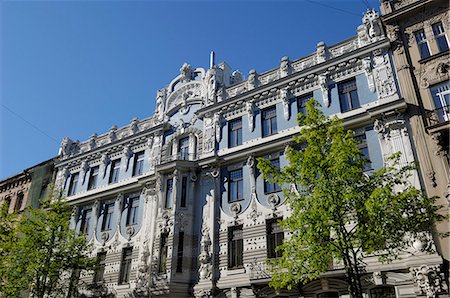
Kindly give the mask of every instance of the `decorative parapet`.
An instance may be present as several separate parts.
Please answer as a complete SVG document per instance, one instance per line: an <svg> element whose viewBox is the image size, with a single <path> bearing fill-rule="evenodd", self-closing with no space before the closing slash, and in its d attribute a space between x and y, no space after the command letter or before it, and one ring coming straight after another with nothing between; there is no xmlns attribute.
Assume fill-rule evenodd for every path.
<svg viewBox="0 0 450 298"><path fill-rule="evenodd" d="M99 135L94 134L86 141L82 142L78 141L74 141L68 138L64 138L61 144L60 151L60 156L63 160L89 151L120 140L133 135L139 132L155 126L155 121L154 117L150 117L140 121L136 118L133 119L130 124L119 128L117 126L113 126L107 133Z"/></svg>
<svg viewBox="0 0 450 298"><path fill-rule="evenodd" d="M270 70L261 74L256 74L256 71L251 70L247 80L233 86L226 88L224 98L231 98L285 77L291 74L297 73L316 65L341 56L378 41L385 37L378 14L375 10L368 10L364 15L362 20L363 24L358 29L358 35L335 45L328 47L323 42L319 42L316 48L316 52L306 57L290 62L287 57L283 57L279 67Z"/></svg>

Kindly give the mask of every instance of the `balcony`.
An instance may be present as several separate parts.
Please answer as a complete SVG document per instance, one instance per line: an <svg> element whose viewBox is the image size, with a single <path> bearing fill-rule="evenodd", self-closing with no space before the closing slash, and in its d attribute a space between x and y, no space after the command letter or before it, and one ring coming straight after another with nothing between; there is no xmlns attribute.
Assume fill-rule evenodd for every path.
<svg viewBox="0 0 450 298"><path fill-rule="evenodd" d="M161 164L176 161L194 161L197 159L197 155L196 153L192 153L180 152L179 153L167 156L162 156L161 160Z"/></svg>

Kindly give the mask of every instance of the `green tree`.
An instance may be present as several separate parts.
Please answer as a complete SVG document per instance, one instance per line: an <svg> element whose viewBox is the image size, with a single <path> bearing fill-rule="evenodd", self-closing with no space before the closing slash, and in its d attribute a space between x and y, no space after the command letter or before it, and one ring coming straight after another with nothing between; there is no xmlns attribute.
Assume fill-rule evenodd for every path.
<svg viewBox="0 0 450 298"><path fill-rule="evenodd" d="M77 295L77 286L81 270L93 270L96 261L89 256L91 251L84 235L77 235L70 225L70 220L72 212L71 208L61 195L52 193L50 197L42 203L42 208L28 208L26 214L22 214L21 218L15 226L12 233L15 236L8 239L0 246L9 248L5 253L7 261L1 263L2 281L0 295L7 297L19 297L21 292L27 289L32 293L33 297L72 297ZM10 240L15 240L11 244Z"/></svg>
<svg viewBox="0 0 450 298"><path fill-rule="evenodd" d="M283 192L293 214L281 221L282 227L292 232L291 237L276 249L283 250L282 257L268 261L272 272L271 286L278 288L286 288L318 278L320 274L327 271L333 260L340 261L344 267L351 297L362 298L363 292L360 279L364 273L364 256L379 253L381 261L389 261L398 257L400 253L411 246L413 240L427 237L433 224L445 218L436 212L439 208L435 204L435 198L429 198L410 184L407 179L413 169L412 165L398 167L399 154L395 154L383 169L369 173L365 172L365 166L368 161L364 158L352 131L345 130L343 124L339 119L326 117L318 108L319 104L312 100L307 103L307 113L298 115L298 121L301 131L294 139L298 148L288 148L286 156L289 164L281 170L273 166L269 161L262 158L258 158L258 168L266 180L283 185Z"/></svg>

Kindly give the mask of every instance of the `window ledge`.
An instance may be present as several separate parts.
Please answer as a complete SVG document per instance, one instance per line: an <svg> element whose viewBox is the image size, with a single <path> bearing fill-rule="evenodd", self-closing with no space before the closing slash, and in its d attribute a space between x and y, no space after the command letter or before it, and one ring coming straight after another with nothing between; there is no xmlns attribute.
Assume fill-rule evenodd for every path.
<svg viewBox="0 0 450 298"><path fill-rule="evenodd" d="M450 52L449 50L448 50L430 56L426 58L420 59L417 63L424 64L430 61L435 59L449 54Z"/></svg>
<svg viewBox="0 0 450 298"><path fill-rule="evenodd" d="M235 268L229 268L228 271L228 275L232 275L245 273L245 268L243 267L239 267Z"/></svg>

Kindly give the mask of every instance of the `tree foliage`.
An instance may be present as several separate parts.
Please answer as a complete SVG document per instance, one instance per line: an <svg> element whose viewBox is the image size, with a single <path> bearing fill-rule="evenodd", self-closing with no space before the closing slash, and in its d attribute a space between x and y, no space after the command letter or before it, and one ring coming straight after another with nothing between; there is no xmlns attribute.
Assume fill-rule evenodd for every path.
<svg viewBox="0 0 450 298"><path fill-rule="evenodd" d="M0 249L2 260L0 264L1 281L0 297L20 297L24 291L30 291L33 297L72 297L76 292L76 288L81 270L91 270L95 264L95 260L89 257L90 249L84 236L76 234L70 226L70 220L72 212L71 208L61 195L52 195L43 202L41 208L28 208L26 213L20 215L20 219L17 214L11 216L2 212L0 221L1 231L1 238ZM11 225L4 224L9 220L17 222Z"/></svg>
<svg viewBox="0 0 450 298"><path fill-rule="evenodd" d="M384 168L368 173L364 169L368 161L364 158L352 131L345 130L343 124L339 119L326 117L318 108L319 104L312 100L307 103L307 113L298 115L298 123L301 128L300 134L294 137L297 146L288 149L286 156L289 164L281 170L275 167L267 160L258 158L258 168L266 179L284 186L282 191L293 214L281 221L282 227L292 233L279 248L283 251L282 257L269 261L273 278L271 285L276 288L286 288L315 279L328 270L333 261L339 261L345 269L350 293L353 297L362 297L361 277L364 270L364 256L377 254L381 261L389 261L398 257L401 252L410 248L414 239L425 240L435 222L445 219L436 212L435 198L429 198L409 183L408 178L414 167L410 165L399 167L399 153L392 156ZM430 249L424 245L423 249Z"/></svg>

